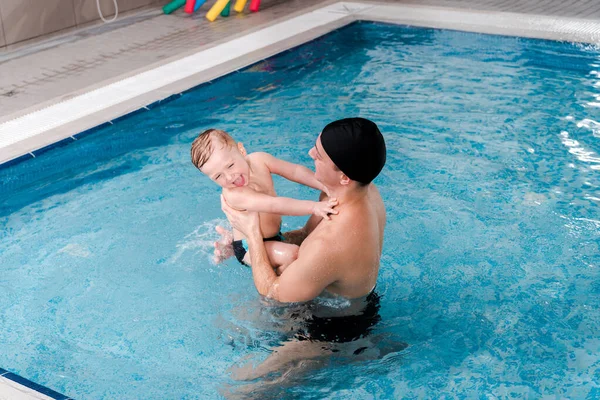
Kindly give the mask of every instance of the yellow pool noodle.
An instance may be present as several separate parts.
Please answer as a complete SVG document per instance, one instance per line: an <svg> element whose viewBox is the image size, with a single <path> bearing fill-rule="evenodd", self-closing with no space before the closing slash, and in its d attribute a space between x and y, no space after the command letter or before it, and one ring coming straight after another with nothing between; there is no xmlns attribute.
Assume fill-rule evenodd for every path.
<svg viewBox="0 0 600 400"><path fill-rule="evenodd" d="M237 12L242 12L247 2L247 0L237 0L235 6L234 5L234 10Z"/></svg>
<svg viewBox="0 0 600 400"><path fill-rule="evenodd" d="M211 22L215 20L223 10L229 2L231 0L218 0L213 6L206 14L206 18L211 21Z"/></svg>

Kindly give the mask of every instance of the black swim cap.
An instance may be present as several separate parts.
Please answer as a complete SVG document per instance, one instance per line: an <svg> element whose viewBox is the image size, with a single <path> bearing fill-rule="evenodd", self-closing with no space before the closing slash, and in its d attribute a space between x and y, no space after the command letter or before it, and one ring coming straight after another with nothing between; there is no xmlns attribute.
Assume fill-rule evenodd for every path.
<svg viewBox="0 0 600 400"><path fill-rule="evenodd" d="M340 170L351 179L364 184L368 184L380 173L386 161L386 148L384 139L376 124L369 120L362 118L347 118L330 123L323 130L321 134L321 143L326 153Z"/></svg>

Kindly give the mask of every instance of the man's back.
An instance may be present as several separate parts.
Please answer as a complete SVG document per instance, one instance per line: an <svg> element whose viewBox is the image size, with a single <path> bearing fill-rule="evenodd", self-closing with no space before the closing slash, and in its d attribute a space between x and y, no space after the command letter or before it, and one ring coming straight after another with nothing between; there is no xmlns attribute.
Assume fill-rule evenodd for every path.
<svg viewBox="0 0 600 400"><path fill-rule="evenodd" d="M332 217L331 221L321 221L302 244L299 254L299 258L303 258L303 253L310 252L313 247L314 242L319 241L327 250L327 254L323 254L330 272L336 279L325 288L329 292L349 298L357 298L369 294L376 284L382 247L385 224L385 206L375 185L371 183L360 196L353 197L349 201L342 203L336 208L340 213Z"/></svg>

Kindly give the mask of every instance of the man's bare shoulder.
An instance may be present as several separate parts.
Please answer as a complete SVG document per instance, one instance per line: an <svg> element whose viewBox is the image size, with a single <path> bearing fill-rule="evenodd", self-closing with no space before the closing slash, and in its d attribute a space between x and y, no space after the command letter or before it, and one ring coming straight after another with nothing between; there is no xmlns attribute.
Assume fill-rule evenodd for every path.
<svg viewBox="0 0 600 400"><path fill-rule="evenodd" d="M318 248L322 246L327 246L331 240L328 240L330 236L327 229L317 229L320 227L322 228L323 222L321 222L314 231L310 233L302 243L301 248L304 247Z"/></svg>
<svg viewBox="0 0 600 400"><path fill-rule="evenodd" d="M313 241L323 243L330 253L335 254L339 252L347 254L353 254L364 252L365 246L373 246L380 241L374 240L382 234L380 222L385 221L385 210L382 203L349 208L340 208L339 214L331 217L331 220L323 220L318 224L305 241L312 247Z"/></svg>
<svg viewBox="0 0 600 400"><path fill-rule="evenodd" d="M322 252L331 258L335 258L336 254L345 252L346 246L347 233L344 229L343 224L333 219L331 220L322 220L307 237L302 244L300 249L301 253L305 248L311 252Z"/></svg>

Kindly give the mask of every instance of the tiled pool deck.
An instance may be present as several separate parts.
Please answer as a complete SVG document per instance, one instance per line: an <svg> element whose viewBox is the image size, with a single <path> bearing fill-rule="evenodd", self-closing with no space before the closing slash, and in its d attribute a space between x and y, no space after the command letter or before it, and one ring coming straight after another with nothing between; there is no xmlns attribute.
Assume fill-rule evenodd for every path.
<svg viewBox="0 0 600 400"><path fill-rule="evenodd" d="M34 151L61 140L70 140L78 133L201 83L311 39L356 19L366 19L463 30L596 43L600 43L600 2L593 0L563 2L556 0L505 1L443 0L423 0L418 2L385 0L367 0L360 2L371 7L334 21L321 21L284 40L277 38L288 29L275 27L268 33L264 28L275 26L294 17L334 4L336 0L264 0L260 13L236 15L209 23L202 12L189 16L180 10L171 15L163 15L160 9L148 10L125 16L117 23L92 27L23 46L0 51L0 164L26 154L35 155ZM269 44L211 66L206 66L200 71L178 69L179 75L154 84L152 88L142 95L140 86L130 93L118 85L132 76L141 86L140 74L168 65L211 48L238 40L241 47L249 43L248 35L257 32L251 44L260 43L267 35L276 36ZM96 97L102 94L96 90L115 83L114 92L120 94L121 99L110 102L98 102ZM73 109L69 100L90 92L95 94L87 99L95 109ZM302 23L312 22L316 18L308 16ZM62 105L54 110L47 107L58 104Z"/></svg>
<svg viewBox="0 0 600 400"><path fill-rule="evenodd" d="M116 23L91 27L75 33L70 33L28 45L0 51L0 123L70 96L74 94L135 73L200 50L204 47L228 40L316 6L333 3L333 0L263 0L261 13L219 19L211 24L205 19L203 11L190 16L179 11L171 15L163 15L160 9L146 11L125 16ZM420 0L411 2L418 6L440 7L438 13L444 13L443 9L474 10L493 12L506 12L593 20L600 21L600 2L593 0L560 1L556 0ZM378 2L399 5L410 5L411 1L401 0L382 0Z"/></svg>
<svg viewBox="0 0 600 400"><path fill-rule="evenodd" d="M0 163L37 154L36 150L60 140L76 140L76 134L150 104L323 34L357 19L394 22L416 25L600 44L600 2L596 0L559 1L555 0L423 0L419 1L367 0L342 3L332 0L263 0L261 12L254 14L234 15L209 23L202 12L189 16L180 11L167 16L160 9L131 13L113 24L97 26L0 51ZM51 390L38 387L0 368L0 399L32 399L67 398Z"/></svg>

